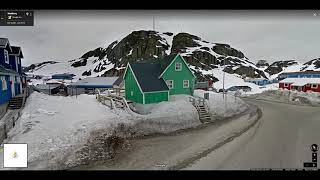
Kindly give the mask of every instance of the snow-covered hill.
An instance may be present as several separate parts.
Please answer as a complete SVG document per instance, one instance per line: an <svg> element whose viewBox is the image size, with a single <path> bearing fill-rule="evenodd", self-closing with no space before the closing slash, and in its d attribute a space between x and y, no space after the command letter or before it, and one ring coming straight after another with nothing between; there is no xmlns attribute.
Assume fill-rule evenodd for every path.
<svg viewBox="0 0 320 180"><path fill-rule="evenodd" d="M123 38L94 49L85 53L80 57L76 59L63 62L48 62L29 66L25 68L30 73L49 76L58 73L72 73L76 75L76 78L80 78L102 76L118 76L122 74L128 62L132 62L139 61L143 59L160 58L166 55L180 53L187 61L197 77L200 81L205 80L212 79L218 84L222 82L221 75L224 70L228 77L234 77L230 82L244 83L243 78L245 77L258 78L262 77L272 79L276 78L280 73L285 72L313 70L320 70L320 59L315 59L303 64L293 60L278 61L271 63L261 59L257 64L252 63L243 53L227 44L209 42L197 36L187 33L180 33L176 34L168 32L142 31L134 31Z"/></svg>
<svg viewBox="0 0 320 180"><path fill-rule="evenodd" d="M249 61L242 52L231 47L230 45L218 43L211 43L191 34L183 33L174 34L169 32L162 33L153 31L134 31L122 39L113 42L106 46L99 47L82 55L80 58L64 62L60 62L53 64L47 63L38 68L30 70L33 74L46 75L50 75L58 73L72 73L76 75L76 78L83 78L89 76L117 76L122 73L128 62L138 61L142 59L158 58L175 53L181 53L188 62L200 80L207 79L220 80L213 74L208 72L214 70L225 71L231 74L253 77L266 77L264 72L258 69L255 64Z"/></svg>
<svg viewBox="0 0 320 180"><path fill-rule="evenodd" d="M293 60L281 61L277 61L271 64L265 71L270 74L269 78L272 79L276 78L279 74L287 72L309 71L320 71L320 58L316 59L314 59L309 61L305 63L301 63L297 61Z"/></svg>

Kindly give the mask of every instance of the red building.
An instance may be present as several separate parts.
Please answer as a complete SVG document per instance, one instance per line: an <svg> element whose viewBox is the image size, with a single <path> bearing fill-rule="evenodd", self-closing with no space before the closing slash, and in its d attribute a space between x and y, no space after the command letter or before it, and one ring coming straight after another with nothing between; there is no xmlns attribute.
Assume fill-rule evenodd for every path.
<svg viewBox="0 0 320 180"><path fill-rule="evenodd" d="M306 92L311 91L316 92L320 92L320 78L287 78L279 82L279 88L284 89L301 91Z"/></svg>

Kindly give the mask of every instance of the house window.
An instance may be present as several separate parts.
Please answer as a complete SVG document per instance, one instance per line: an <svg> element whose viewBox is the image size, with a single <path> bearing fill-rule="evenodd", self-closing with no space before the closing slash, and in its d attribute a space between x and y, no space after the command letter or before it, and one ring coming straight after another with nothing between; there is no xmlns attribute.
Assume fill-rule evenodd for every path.
<svg viewBox="0 0 320 180"><path fill-rule="evenodd" d="M1 77L2 90L7 90L7 83L5 77Z"/></svg>
<svg viewBox="0 0 320 180"><path fill-rule="evenodd" d="M285 83L284 82L284 87L288 87L289 84Z"/></svg>
<svg viewBox="0 0 320 180"><path fill-rule="evenodd" d="M19 57L16 57L16 61L18 65L20 64Z"/></svg>
<svg viewBox="0 0 320 180"><path fill-rule="evenodd" d="M166 83L169 89L173 89L174 87L174 81L172 80L167 80Z"/></svg>
<svg viewBox="0 0 320 180"><path fill-rule="evenodd" d="M319 86L316 84L312 84L312 86L311 87L315 89Z"/></svg>
<svg viewBox="0 0 320 180"><path fill-rule="evenodd" d="M133 91L131 91L131 96L133 96Z"/></svg>
<svg viewBox="0 0 320 180"><path fill-rule="evenodd" d="M306 87L310 87L310 84L307 84Z"/></svg>
<svg viewBox="0 0 320 180"><path fill-rule="evenodd" d="M175 66L175 70L177 71L181 71L182 69L182 63L176 63Z"/></svg>
<svg viewBox="0 0 320 180"><path fill-rule="evenodd" d="M7 50L4 50L4 55L5 63L9 64L9 55Z"/></svg>
<svg viewBox="0 0 320 180"><path fill-rule="evenodd" d="M189 80L183 80L183 88L189 88Z"/></svg>

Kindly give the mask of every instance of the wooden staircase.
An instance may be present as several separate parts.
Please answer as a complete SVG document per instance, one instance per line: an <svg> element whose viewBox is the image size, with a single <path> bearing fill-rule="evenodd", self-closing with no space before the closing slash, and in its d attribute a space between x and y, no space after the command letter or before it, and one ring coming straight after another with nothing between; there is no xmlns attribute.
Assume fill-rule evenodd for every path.
<svg viewBox="0 0 320 180"><path fill-rule="evenodd" d="M212 121L211 118L209 111L209 108L205 101L205 99L201 97L190 97L189 99L192 103L195 108L197 109L199 116L199 120L203 123L207 122L211 122Z"/></svg>
<svg viewBox="0 0 320 180"><path fill-rule="evenodd" d="M211 121L211 119L210 115L205 108L206 107L202 105L198 105L196 108L198 112L200 121L203 122L207 122Z"/></svg>
<svg viewBox="0 0 320 180"><path fill-rule="evenodd" d="M8 108L11 109L20 109L23 105L23 100L24 102L23 97L24 96L17 96L12 98L11 98L9 102Z"/></svg>

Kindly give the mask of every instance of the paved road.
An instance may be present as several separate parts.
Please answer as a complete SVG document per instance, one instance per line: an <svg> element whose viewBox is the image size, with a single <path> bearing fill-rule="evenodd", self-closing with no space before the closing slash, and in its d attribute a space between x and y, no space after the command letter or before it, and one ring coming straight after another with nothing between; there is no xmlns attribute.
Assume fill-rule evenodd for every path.
<svg viewBox="0 0 320 180"><path fill-rule="evenodd" d="M263 114L261 119L257 125L239 137L227 144L190 165L185 169L235 169L246 170L254 168L295 168L303 168L303 163L311 161L311 155L310 145L314 143L320 145L320 107L310 107L284 104L272 102L253 100L245 100L248 102L256 105L261 108Z"/></svg>
<svg viewBox="0 0 320 180"><path fill-rule="evenodd" d="M232 138L241 135L249 127L255 124L260 115L255 106L251 106L247 111L237 117L232 118L219 121L196 128L178 132L162 136L149 137L140 139L135 139L129 140L130 148L118 155L112 161L108 161L99 165L92 164L88 166L78 167L74 169L87 169L104 170L117 169L122 170L133 169L137 170L146 169L152 170L159 169L165 170L170 169L180 169L185 167L195 160L207 155L207 154L220 147L227 142L232 141Z"/></svg>

